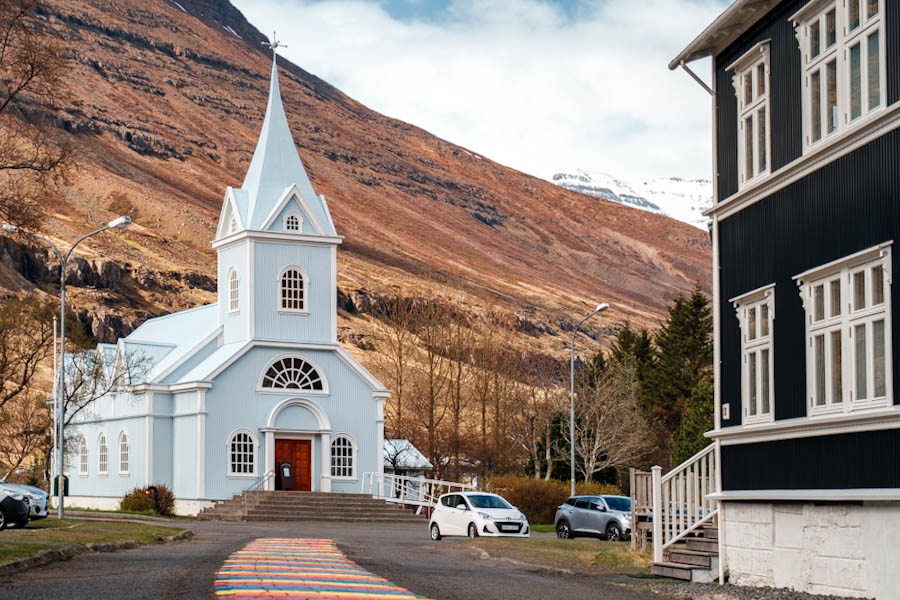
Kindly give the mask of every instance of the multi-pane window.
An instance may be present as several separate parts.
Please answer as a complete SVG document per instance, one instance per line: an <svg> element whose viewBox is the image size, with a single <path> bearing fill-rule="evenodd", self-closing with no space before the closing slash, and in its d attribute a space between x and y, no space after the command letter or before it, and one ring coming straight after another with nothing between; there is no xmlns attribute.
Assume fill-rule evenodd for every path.
<svg viewBox="0 0 900 600"><path fill-rule="evenodd" d="M345 435L337 435L331 443L331 476L334 478L354 478L354 447L352 441Z"/></svg>
<svg viewBox="0 0 900 600"><path fill-rule="evenodd" d="M301 312L305 311L305 277L302 271L296 267L288 267L282 273L280 277L280 292L281 310L286 311L294 311Z"/></svg>
<svg viewBox="0 0 900 600"><path fill-rule="evenodd" d="M770 136L769 91L769 43L765 42L755 47L727 69L734 71L735 75L733 80L738 100L738 119L739 145L738 149L739 169L739 181L742 186L770 172Z"/></svg>
<svg viewBox="0 0 900 600"><path fill-rule="evenodd" d="M883 56L884 46L882 21L883 0L839 0L831 3L811 3L792 17L798 27L797 32L801 47L804 72L804 147L809 148L858 122L862 117L883 106L885 69Z"/></svg>
<svg viewBox="0 0 900 600"><path fill-rule="evenodd" d="M867 251L802 278L804 284L803 293L807 317L807 384L810 414L838 413L884 406L891 404L890 339L889 281L890 247Z"/></svg>
<svg viewBox="0 0 900 600"><path fill-rule="evenodd" d="M130 448L127 435L124 431L120 433L119 440L119 470L120 474L127 474L129 471L129 452Z"/></svg>
<svg viewBox="0 0 900 600"><path fill-rule="evenodd" d="M228 446L229 452L229 475L254 475L256 471L256 463L255 456L256 444L252 436L247 432L239 431L230 438Z"/></svg>
<svg viewBox="0 0 900 600"><path fill-rule="evenodd" d="M324 383L321 376L312 364L297 356L289 356L277 360L268 367L263 377L261 387L272 389L293 389L317 391L324 391Z"/></svg>
<svg viewBox="0 0 900 600"><path fill-rule="evenodd" d="M97 449L98 455L98 474L108 474L108 449L107 440L105 434L101 433L99 436Z"/></svg>
<svg viewBox="0 0 900 600"><path fill-rule="evenodd" d="M302 222L299 214L294 212L290 212L285 215L283 223L284 225L284 230L290 232L299 232L302 226Z"/></svg>
<svg viewBox="0 0 900 600"><path fill-rule="evenodd" d="M774 369L773 341L774 337L774 286L769 286L732 300L736 307L741 326L742 360L742 388L743 422L749 424L772 421L774 410L774 391L773 387Z"/></svg>
<svg viewBox="0 0 900 600"><path fill-rule="evenodd" d="M230 269L228 277L228 298L229 312L236 312L239 310L240 300L240 280L239 275L236 269Z"/></svg>
<svg viewBox="0 0 900 600"><path fill-rule="evenodd" d="M79 474L83 476L88 475L89 469L89 463L88 448L86 440L82 435L79 439L79 448L78 452L79 456Z"/></svg>

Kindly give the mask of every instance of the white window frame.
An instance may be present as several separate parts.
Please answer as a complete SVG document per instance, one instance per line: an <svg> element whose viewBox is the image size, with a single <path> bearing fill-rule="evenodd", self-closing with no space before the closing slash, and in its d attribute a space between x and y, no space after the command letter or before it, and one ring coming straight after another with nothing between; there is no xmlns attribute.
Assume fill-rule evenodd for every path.
<svg viewBox="0 0 900 600"><path fill-rule="evenodd" d="M892 355L891 267L892 241L838 260L796 276L805 310L807 406L809 417L893 408ZM884 320L884 396L875 397L874 348L873 323ZM866 385L866 398L860 400L857 393L856 350L856 326L866 326ZM815 339L824 335L824 402L820 403L818 397ZM833 383L836 375L832 363L833 333L839 333L841 342L840 398L836 397ZM859 310L854 308L854 274L865 272L865 307ZM883 302L875 306L870 305L875 287L872 268L881 267L883 290ZM824 307L822 319L817 319L816 289L822 289ZM840 289L840 314L832 315L832 298L834 289ZM832 287L832 282L837 283L837 288Z"/></svg>
<svg viewBox="0 0 900 600"><path fill-rule="evenodd" d="M355 481L357 478L356 472L357 460L357 445L353 437L346 433L339 433L332 437L329 448L329 463L330 467L329 472L332 481ZM350 449L350 456L349 454L350 464L349 475L336 475L335 472L346 472L346 465L335 465L335 459L340 457L336 457L334 453L335 445L339 440L345 440L349 443Z"/></svg>
<svg viewBox="0 0 900 600"><path fill-rule="evenodd" d="M284 313L305 315L309 314L309 279L305 270L297 265L287 265L278 274L276 281L277 294L278 312ZM287 272L292 270L296 271L300 274L300 279L302 295L302 302L300 308L288 308L284 307L284 295L283 279Z"/></svg>
<svg viewBox="0 0 900 600"><path fill-rule="evenodd" d="M109 454L108 441L104 433L101 432L98 437L98 475L108 475L108 462Z"/></svg>
<svg viewBox="0 0 900 600"><path fill-rule="evenodd" d="M738 117L738 180L740 188L760 180L772 172L771 133L771 107L770 96L771 86L770 41L766 40L756 45L725 70L735 72L732 81L737 97ZM748 173L747 164L747 129L745 125L749 118L753 125L751 145L752 149L752 170ZM761 148L759 142L759 133L761 126L765 132L765 147ZM750 102L746 101L748 74L750 79ZM765 110L765 121L760 123L759 112ZM760 160L764 150L765 168L760 168ZM760 81L760 67L764 78Z"/></svg>
<svg viewBox="0 0 900 600"><path fill-rule="evenodd" d="M803 75L802 91L803 133L803 147L804 153L815 149L862 123L867 121L886 107L887 81L885 26L884 28L885 0L878 0L878 12L874 17L867 14L868 0L818 0L810 3L791 17L800 46ZM868 63L868 38L877 32L879 37L879 103L869 108ZM860 43L860 91L861 115L853 118L851 114L850 49ZM827 132L827 66L832 60L836 61L837 109L837 123L834 131ZM820 72L820 96L821 138L812 140L812 74ZM836 15L836 42L827 48L826 16L832 9ZM858 3L860 10L860 26L849 32L849 7L852 2ZM811 25L819 23L820 54L812 57L812 44Z"/></svg>
<svg viewBox="0 0 900 600"><path fill-rule="evenodd" d="M238 222L236 216L232 216L230 220L229 227L229 234L233 234L237 232L238 228Z"/></svg>
<svg viewBox="0 0 900 600"><path fill-rule="evenodd" d="M89 474L89 460L88 447L86 439L83 435L79 437L79 475L86 478Z"/></svg>
<svg viewBox="0 0 900 600"><path fill-rule="evenodd" d="M130 471L130 445L127 434L123 429L118 438L118 452L119 474L122 475L128 475Z"/></svg>
<svg viewBox="0 0 900 600"><path fill-rule="evenodd" d="M325 396L330 395L328 381L324 372L318 364L307 357L297 353L285 353L275 357L265 365L261 373L257 385L257 392L262 393L272 393L283 394L295 391L302 392L303 396L314 395L321 395ZM278 387L269 387L265 385L267 377L268 371L278 363L286 359L299 359L311 367L321 383L322 390L300 388Z"/></svg>
<svg viewBox="0 0 900 600"><path fill-rule="evenodd" d="M226 453L227 476L230 478L256 478L258 473L259 453L259 444L258 439L249 429L237 429L230 433L226 439L225 449ZM234 471L235 464L232 460L232 447L238 435L244 435L248 436L251 446L250 452L251 458L250 466L252 470L249 472Z"/></svg>
<svg viewBox="0 0 900 600"><path fill-rule="evenodd" d="M304 221L302 216L299 212L295 211L288 211L283 217L282 224L282 228L284 232L289 233L302 233L303 225ZM297 229L290 229L288 226L288 222L290 217L295 217L297 220Z"/></svg>
<svg viewBox="0 0 900 600"><path fill-rule="evenodd" d="M742 422L745 426L769 423L774 422L775 404L774 381L774 330L775 308L775 285L771 284L732 299L741 330L741 378ZM763 413L763 389L764 377L768 379L768 410ZM768 352L768 364L762 365L763 352ZM756 364L755 375L751 377L751 365L754 359ZM766 319L761 318L764 306L768 315ZM756 391L754 400L751 392Z"/></svg>
<svg viewBox="0 0 900 600"><path fill-rule="evenodd" d="M228 312L231 314L240 312L240 276L236 268L232 267L229 271L227 277L228 303Z"/></svg>

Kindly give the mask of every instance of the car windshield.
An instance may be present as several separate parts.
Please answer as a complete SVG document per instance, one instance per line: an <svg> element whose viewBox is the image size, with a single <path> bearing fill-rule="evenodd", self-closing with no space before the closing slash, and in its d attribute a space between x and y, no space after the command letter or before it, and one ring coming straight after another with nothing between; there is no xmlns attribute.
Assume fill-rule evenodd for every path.
<svg viewBox="0 0 900 600"><path fill-rule="evenodd" d="M604 497L604 499L611 510L619 511L624 512L631 512L631 504L630 499L625 498L613 497Z"/></svg>
<svg viewBox="0 0 900 600"><path fill-rule="evenodd" d="M489 495L468 495L467 498L474 508L489 509L509 509L513 507L501 498L497 496Z"/></svg>

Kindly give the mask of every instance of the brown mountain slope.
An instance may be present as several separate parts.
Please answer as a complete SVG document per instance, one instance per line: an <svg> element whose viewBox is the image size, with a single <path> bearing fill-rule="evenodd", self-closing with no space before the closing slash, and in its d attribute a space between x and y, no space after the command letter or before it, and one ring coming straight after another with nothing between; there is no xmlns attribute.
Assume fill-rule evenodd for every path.
<svg viewBox="0 0 900 600"><path fill-rule="evenodd" d="M571 192L497 164L408 124L375 113L321 80L286 61L280 61L282 93L297 145L317 192L326 194L343 245L339 253L339 285L346 293L361 289L376 293L399 287L404 294L451 294L475 311L491 306L519 316L523 331L541 330L539 345L559 351L563 342L556 334L599 299L615 306L606 322L628 318L644 326L657 320L669 299L698 282L708 287L710 244L704 232L671 220ZM271 59L260 42L265 38L225 0L46 0L40 14L65 41L72 62L67 94L72 103L55 113L61 129L77 143L78 168L71 182L49 203L45 234L65 241L120 213L131 213L136 225L124 234L106 234L85 245L84 257L111 259L126 266L120 282L110 290L83 287L73 291L74 302L103 318L109 327L93 324L100 338L126 332L145 316L214 300L208 285L193 285L196 274L214 277L215 253L209 248L226 184L239 186L252 154L264 112ZM366 330L363 319L344 318L343 333Z"/></svg>

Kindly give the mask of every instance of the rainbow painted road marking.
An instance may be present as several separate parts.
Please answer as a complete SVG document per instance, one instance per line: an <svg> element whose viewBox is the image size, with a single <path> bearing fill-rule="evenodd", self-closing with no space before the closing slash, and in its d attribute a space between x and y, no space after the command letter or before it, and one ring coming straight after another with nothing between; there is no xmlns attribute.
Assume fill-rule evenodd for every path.
<svg viewBox="0 0 900 600"><path fill-rule="evenodd" d="M232 600L251 600L267 598L282 598L328 600L408 600L424 598L364 570L346 558L331 539L298 539L264 538L255 540L228 558L217 573L215 583L215 595Z"/></svg>

